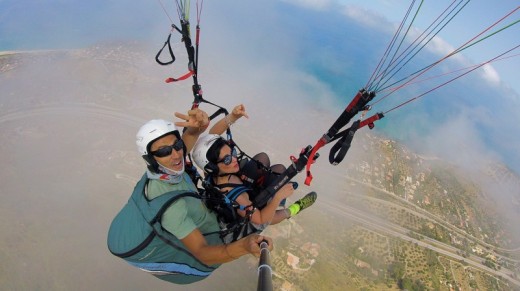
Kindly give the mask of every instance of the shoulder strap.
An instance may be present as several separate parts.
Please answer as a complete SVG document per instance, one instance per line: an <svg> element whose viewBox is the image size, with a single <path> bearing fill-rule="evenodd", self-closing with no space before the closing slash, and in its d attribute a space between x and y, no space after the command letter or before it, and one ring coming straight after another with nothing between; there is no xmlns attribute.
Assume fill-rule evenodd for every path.
<svg viewBox="0 0 520 291"><path fill-rule="evenodd" d="M249 188L244 186L239 186L232 189L225 194L225 197L231 201L232 202L234 202L239 195L252 189Z"/></svg>
<svg viewBox="0 0 520 291"><path fill-rule="evenodd" d="M162 216L169 206L175 202L179 199L186 197L194 197L192 198L202 199L198 193L188 192L181 193L179 194L180 191L171 191L160 196L163 196L168 195L171 199L167 200L157 212L155 216L150 222L152 224L160 220Z"/></svg>
<svg viewBox="0 0 520 291"><path fill-rule="evenodd" d="M173 191L168 192L150 200L146 199L145 189L147 184L149 180L145 173L136 186L132 195L131 200L133 200L136 205L147 222L151 224L155 223L159 220L166 209L173 203L179 199L186 197L191 197L199 199L203 198L196 192L186 192L185 190Z"/></svg>
<svg viewBox="0 0 520 291"><path fill-rule="evenodd" d="M225 184L220 184L219 183L218 188L224 188L228 187L233 188L239 187L244 185L243 184L233 183L223 183Z"/></svg>
<svg viewBox="0 0 520 291"><path fill-rule="evenodd" d="M225 194L225 200L227 204L233 205L233 204L237 205L240 210L244 210L248 206L239 205L239 204L235 202L239 195L243 194L242 193L250 191L251 189L245 186L241 185L232 189Z"/></svg>

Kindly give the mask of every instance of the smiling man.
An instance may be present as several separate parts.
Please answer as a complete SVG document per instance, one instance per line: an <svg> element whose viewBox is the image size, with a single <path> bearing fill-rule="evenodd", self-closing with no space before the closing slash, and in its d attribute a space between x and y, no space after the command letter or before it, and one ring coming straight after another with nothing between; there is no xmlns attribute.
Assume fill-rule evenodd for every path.
<svg viewBox="0 0 520 291"><path fill-rule="evenodd" d="M230 244L224 244L220 236L220 228L215 214L207 209L190 177L185 171L185 156L191 149L201 133L206 129L209 122L207 114L200 109L188 111L188 115L174 114L185 121L175 123L165 120L151 120L141 127L136 136L137 149L147 164L148 169L136 186L128 202L113 220L108 235L108 246L111 253L126 260L130 264L154 275L161 279L180 284L186 284L202 280L211 274L220 264L234 260L248 253L259 255L259 244L263 239L267 240L272 250L272 240L259 235L251 235ZM175 125L187 128L182 137Z"/></svg>

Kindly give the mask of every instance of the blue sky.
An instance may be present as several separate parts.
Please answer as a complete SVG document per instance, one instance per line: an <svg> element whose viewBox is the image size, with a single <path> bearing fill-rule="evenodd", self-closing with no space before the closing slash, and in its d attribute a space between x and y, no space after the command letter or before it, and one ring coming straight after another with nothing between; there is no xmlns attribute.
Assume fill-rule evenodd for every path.
<svg viewBox="0 0 520 291"><path fill-rule="evenodd" d="M520 57L516 57L493 63L441 89L424 97L410 106L413 110L392 114L384 125L384 131L392 136L402 138L422 149L430 148L443 154L457 163L476 166L471 162L481 159L498 159L504 161L518 172L520 160L516 152L520 145L520 140L515 137L519 131L519 77ZM464 9L441 33L432 54L425 58L435 61L466 42L510 12L519 7L517 1L470 1ZM329 12L335 10L351 19L356 20L370 30L358 29L365 31L395 31L411 1L384 0L378 1L335 1L287 0L286 2L312 10ZM520 26L519 24L468 50L457 56L449 66L453 70L481 63L519 44ZM419 29L425 29L437 15L453 1L425 1L415 25ZM516 12L497 27L503 26L519 19L520 11Z"/></svg>
<svg viewBox="0 0 520 291"><path fill-rule="evenodd" d="M442 34L442 38L455 46L463 43L519 6L518 1L510 0L493 1L481 0L474 0L469 2L460 14L456 17L451 25L453 28L446 29ZM347 1L340 1L346 5L351 5L365 8L393 22L400 22L411 1L389 0L363 1L364 0L349 0ZM480 46L475 50L470 50L464 54L478 63L484 61L494 56L499 50L496 48L511 48L519 44L518 37L519 30L517 24L515 28L507 31L493 39L493 45ZM518 74L516 69L520 63L517 57L512 63L497 62L493 64L500 78L519 91L520 86L517 81ZM440 9L447 6L454 1L442 0L440 1L426 1L421 12L422 14L417 23L421 28L425 28L431 21L432 17L437 16ZM502 23L510 23L519 19L520 12L518 11Z"/></svg>
<svg viewBox="0 0 520 291"><path fill-rule="evenodd" d="M202 60L228 76L240 75L240 84L233 83L254 94L256 89L271 95L283 94L289 101L292 94L317 103L308 105L330 111L335 118L334 108L344 105L343 94L349 96L363 85L394 30L409 5L409 1L387 0L368 1L358 0L270 0L258 2L221 0L205 1L201 26L203 30L201 52ZM413 142L420 139L448 152L455 152L453 159L462 152L458 147L466 148L471 144L471 154L487 156L508 162L509 166L520 172L520 157L516 151L520 146L518 135L520 124L519 78L520 56L489 65L486 71L480 70L468 78L435 95L425 97L411 106L412 110L393 113L382 123L381 130L385 133ZM138 39L158 48L167 36L170 21L160 6L159 1L86 1L68 0L37 2L28 1L0 0L0 50L19 50L81 48L101 42ZM473 0L441 35L430 60L436 60L452 48L457 47L513 9L518 7L518 2L511 0L492 1L484 0ZM466 51L449 66L453 69L480 63L519 43L520 23L484 44ZM426 1L416 25L418 29L424 28L440 9L452 1L447 0ZM270 83L269 89L256 87L259 79ZM173 1L162 0L173 16ZM518 10L505 24L520 18ZM455 132L438 129L446 127L456 128ZM418 148L427 148L425 144L416 141ZM403 123L415 125L403 127Z"/></svg>

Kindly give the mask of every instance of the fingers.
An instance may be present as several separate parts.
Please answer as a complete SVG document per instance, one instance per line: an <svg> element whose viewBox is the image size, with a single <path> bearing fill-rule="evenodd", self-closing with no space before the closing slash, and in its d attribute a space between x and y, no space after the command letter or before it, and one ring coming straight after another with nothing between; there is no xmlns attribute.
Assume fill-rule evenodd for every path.
<svg viewBox="0 0 520 291"><path fill-rule="evenodd" d="M183 114L178 112L175 112L174 115L175 117L188 121L189 119L188 115Z"/></svg>
<svg viewBox="0 0 520 291"><path fill-rule="evenodd" d="M264 241L267 242L268 246L268 249L271 250L273 249L273 242L272 238L264 236L259 235L260 242L259 240L258 245L260 245L260 243Z"/></svg>
<svg viewBox="0 0 520 291"><path fill-rule="evenodd" d="M246 112L245 106L242 104L235 106L232 112L233 115L240 117L244 117L249 118L248 114Z"/></svg>
<svg viewBox="0 0 520 291"><path fill-rule="evenodd" d="M282 198L286 198L294 194L294 189L292 185L292 183L289 183L285 185L277 192L276 191L276 195L280 195Z"/></svg>
<svg viewBox="0 0 520 291"><path fill-rule="evenodd" d="M269 237L264 236L256 234L252 234L247 237L248 242L247 244L249 249L248 250L249 252L259 258L261 249L260 248L260 244L262 241L266 241L268 245L268 249L271 250L273 249L273 240Z"/></svg>
<svg viewBox="0 0 520 291"><path fill-rule="evenodd" d="M174 122L175 126L182 127L189 127L190 125L189 120L190 120L189 116L178 112L176 112L175 111L174 116L185 121L181 122L181 121Z"/></svg>
<svg viewBox="0 0 520 291"><path fill-rule="evenodd" d="M203 127L208 125L209 123L209 118L206 112L203 111L197 108L198 109L194 109L187 111L188 115L177 112L174 113L175 117L176 117L185 121L178 121L174 123L176 126L183 127Z"/></svg>
<svg viewBox="0 0 520 291"><path fill-rule="evenodd" d="M249 249L248 251L252 254L258 257L260 254L260 247L259 245L262 240L262 237L258 235L254 234L250 236L249 245Z"/></svg>
<svg viewBox="0 0 520 291"><path fill-rule="evenodd" d="M292 184L293 183L288 183L290 184L286 184L287 188L287 193L286 198L294 194L294 188Z"/></svg>
<svg viewBox="0 0 520 291"><path fill-rule="evenodd" d="M268 245L268 248L270 251L273 250L273 246L274 247L272 238L268 237L263 237L263 240L267 241Z"/></svg>
<svg viewBox="0 0 520 291"><path fill-rule="evenodd" d="M233 110L233 112L240 112L245 111L245 106L242 104L238 104L240 105L235 106Z"/></svg>
<svg viewBox="0 0 520 291"><path fill-rule="evenodd" d="M264 240L264 236L260 235L255 235L254 239L257 244L261 244L259 243L262 242Z"/></svg>
<svg viewBox="0 0 520 291"><path fill-rule="evenodd" d="M286 190L294 190L294 187L292 183L288 183L283 186Z"/></svg>

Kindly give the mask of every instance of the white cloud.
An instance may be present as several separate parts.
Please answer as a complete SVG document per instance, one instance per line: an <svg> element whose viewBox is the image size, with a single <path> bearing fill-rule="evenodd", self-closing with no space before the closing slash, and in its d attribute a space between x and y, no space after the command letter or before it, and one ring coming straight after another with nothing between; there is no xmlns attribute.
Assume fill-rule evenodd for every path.
<svg viewBox="0 0 520 291"><path fill-rule="evenodd" d="M462 108L459 114L438 125L438 129L433 131L430 135L425 138L416 140L421 145L416 145L416 147L435 154L442 157L448 161L469 173L482 169L492 162L500 160L496 152L486 146L478 129L477 121L482 122L489 122L491 118L489 112L482 108L473 109L467 108Z"/></svg>
<svg viewBox="0 0 520 291"><path fill-rule="evenodd" d="M387 21L387 20L375 12L376 11L366 9L359 6L353 5L345 5L343 12L344 15L351 19L359 22L365 26L378 29L379 30L386 30L390 32L394 30L394 26Z"/></svg>
<svg viewBox="0 0 520 291"><path fill-rule="evenodd" d="M430 51L443 57L444 57L452 53L456 50L453 46L440 37L434 37L427 47ZM480 72L480 76L491 85L497 86L501 84L501 79L499 74L492 65L488 63L482 66ZM462 54L458 53L448 58L451 60L457 61L461 66L466 67L479 65L471 61Z"/></svg>
<svg viewBox="0 0 520 291"><path fill-rule="evenodd" d="M442 55L446 55L451 53L454 51L454 47L447 42L441 38L436 36L429 43L427 47L428 49L434 53L436 53Z"/></svg>
<svg viewBox="0 0 520 291"><path fill-rule="evenodd" d="M307 8L318 10L323 10L329 7L332 4L336 2L332 0L283 0L281 1L286 2L295 5L301 6Z"/></svg>
<svg viewBox="0 0 520 291"><path fill-rule="evenodd" d="M501 80L501 79L498 72L497 72L491 64L484 64L486 65L482 66L482 71L481 76L490 83L494 85L499 85Z"/></svg>

